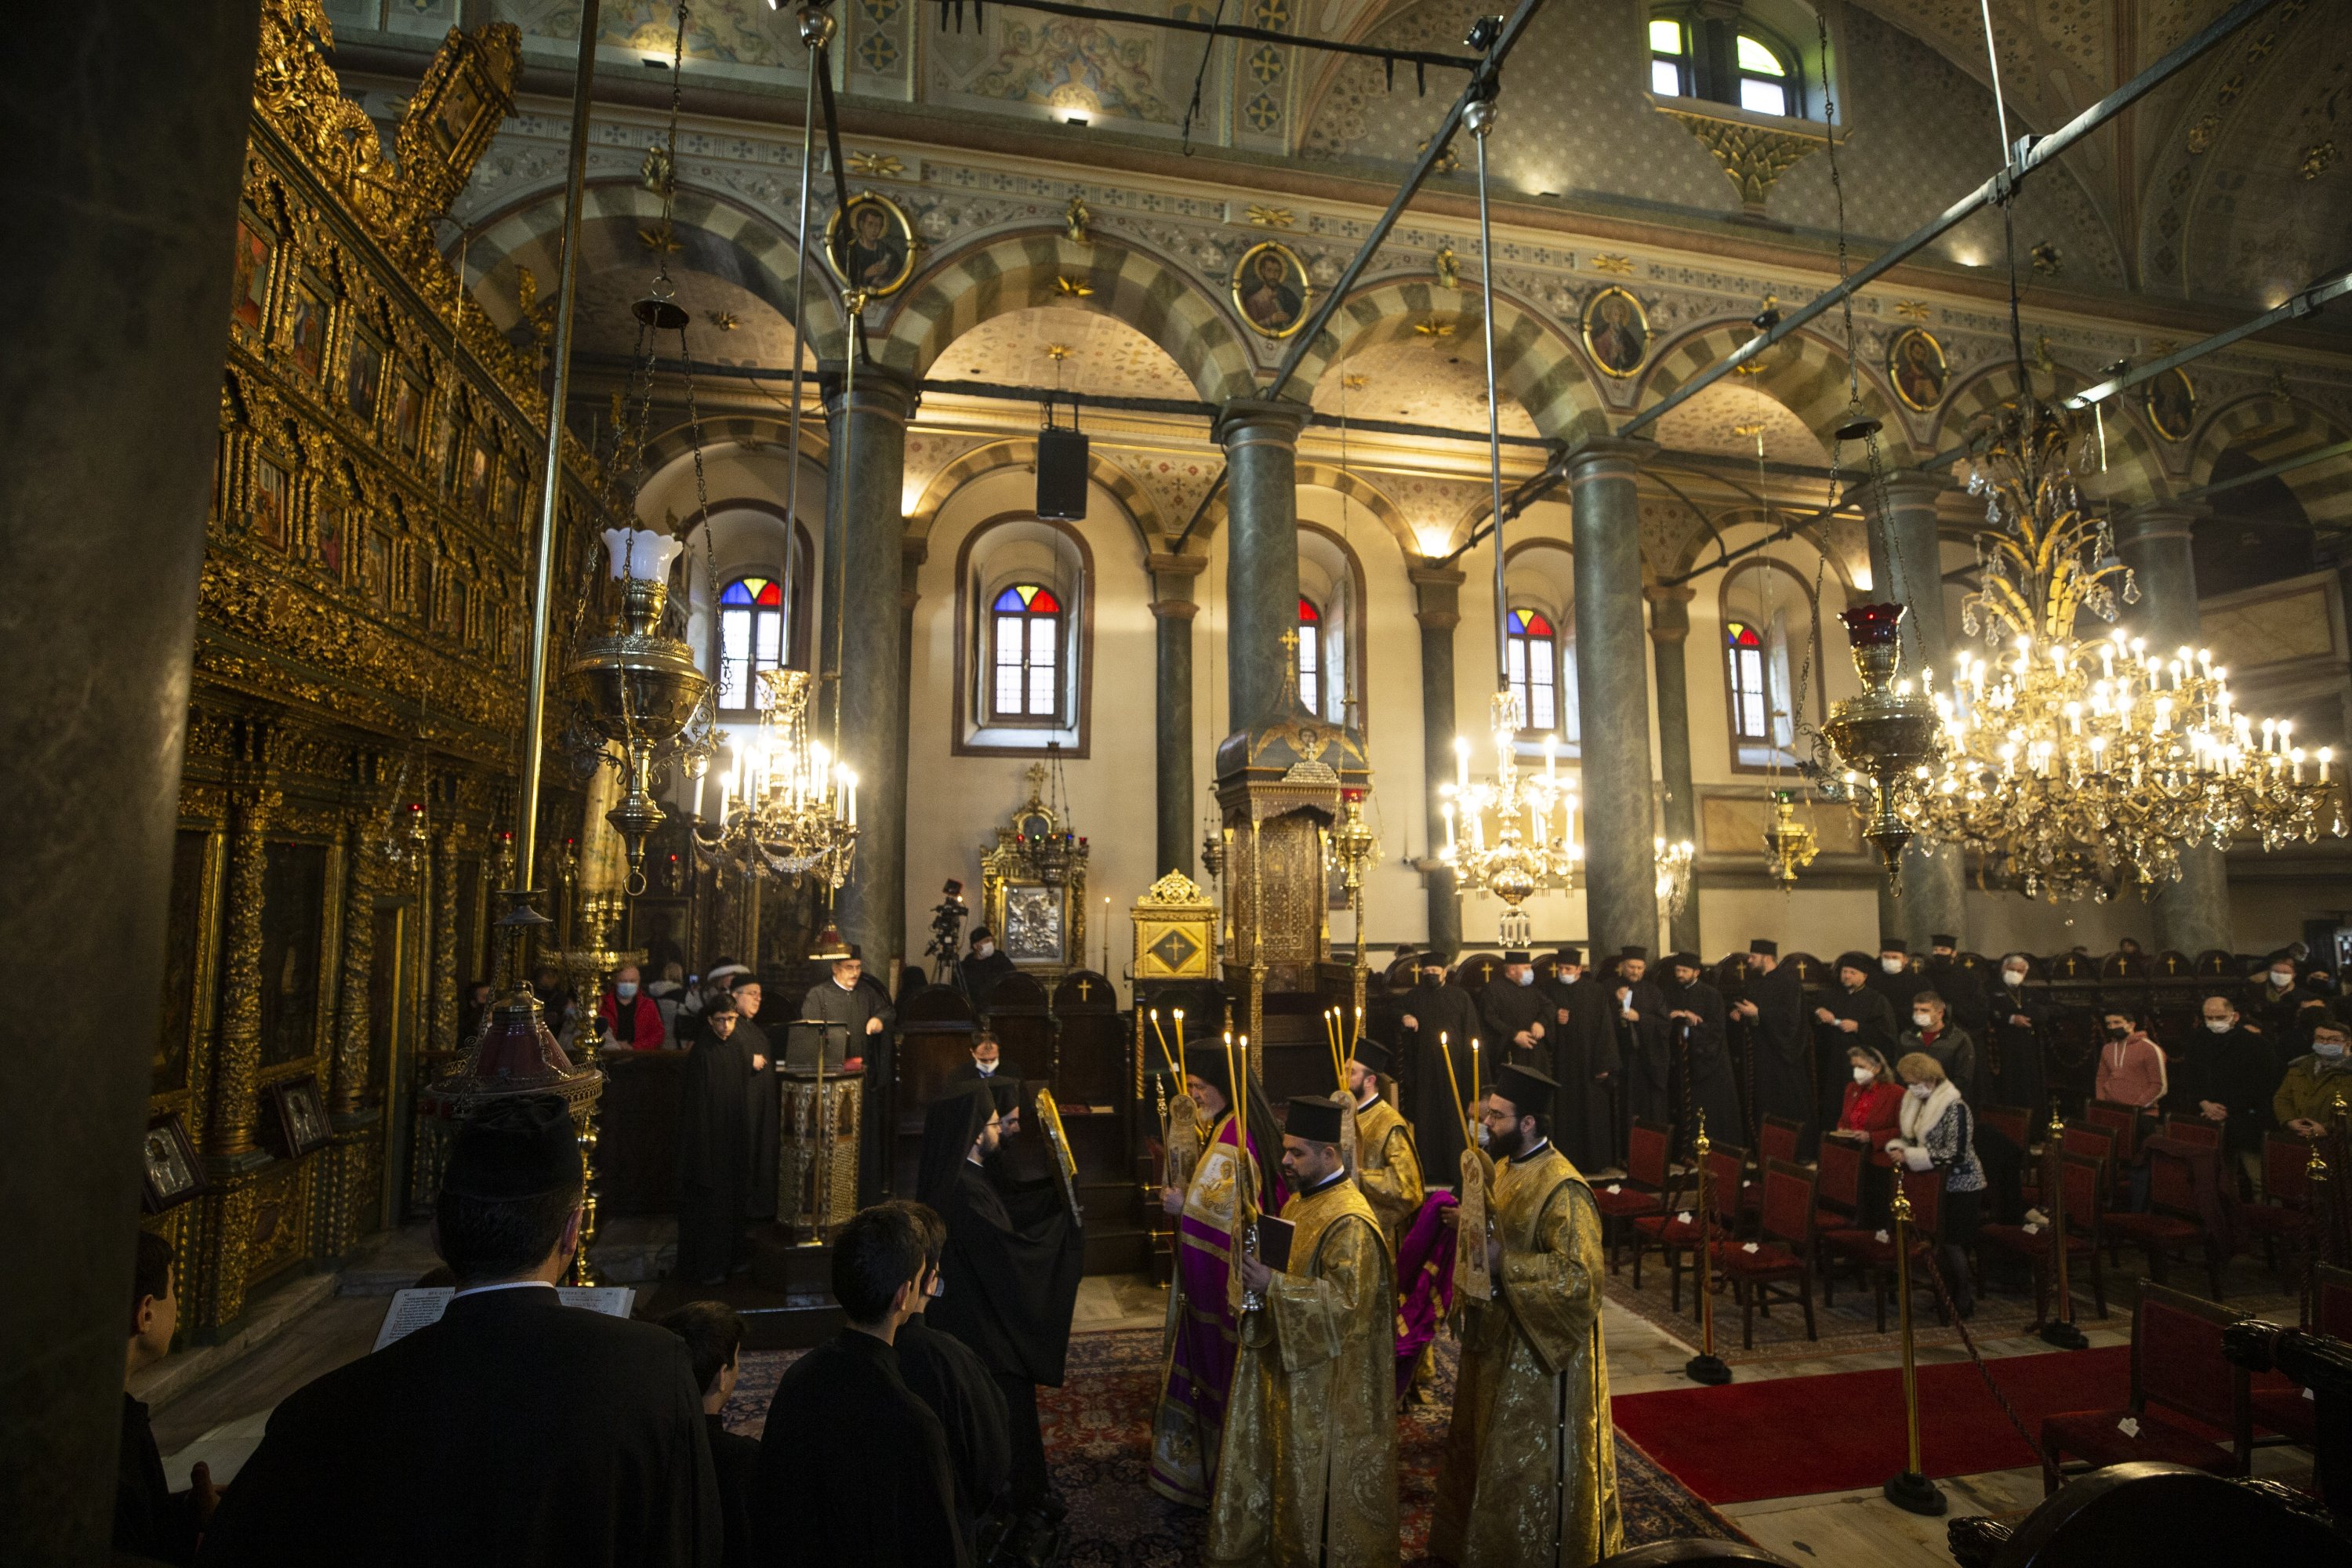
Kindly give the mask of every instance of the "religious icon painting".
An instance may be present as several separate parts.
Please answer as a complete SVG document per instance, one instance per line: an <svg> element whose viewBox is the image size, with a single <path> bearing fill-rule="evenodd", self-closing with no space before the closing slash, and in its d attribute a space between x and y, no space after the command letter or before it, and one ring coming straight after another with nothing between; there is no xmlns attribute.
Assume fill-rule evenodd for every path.
<svg viewBox="0 0 2352 1568"><path fill-rule="evenodd" d="M1061 892L1042 884L1008 884L1004 890L1004 918L1001 922L1004 953L1017 964L1059 964L1066 961L1064 912Z"/></svg>
<svg viewBox="0 0 2352 1568"><path fill-rule="evenodd" d="M394 394L392 422L394 441L401 454L412 458L419 455L422 440L425 395L422 384L405 374L396 377Z"/></svg>
<svg viewBox="0 0 2352 1568"><path fill-rule="evenodd" d="M877 298L892 295L904 286L913 272L915 249L910 223L904 211L887 196L866 191L852 196L828 221L824 239L824 257L831 268L847 289L861 289Z"/></svg>
<svg viewBox="0 0 2352 1568"><path fill-rule="evenodd" d="M260 332L265 318L274 244L267 233L240 217L236 230L232 296L232 315L234 322L248 331Z"/></svg>
<svg viewBox="0 0 2352 1568"><path fill-rule="evenodd" d="M373 428L380 399L384 370L384 348L364 331L352 334L346 376L346 400L362 423Z"/></svg>
<svg viewBox="0 0 2352 1568"><path fill-rule="evenodd" d="M1887 353L1887 374L1902 405L1916 412L1929 412L1942 401L1948 384L1948 364L1942 345L1930 332L1916 326L1902 331L1890 342Z"/></svg>
<svg viewBox="0 0 2352 1568"><path fill-rule="evenodd" d="M148 1214L159 1214L200 1194L205 1189L202 1171L184 1121L178 1111L170 1111L152 1120L142 1140L142 1206Z"/></svg>
<svg viewBox="0 0 2352 1568"><path fill-rule="evenodd" d="M274 1111L278 1146L276 1152L285 1158L298 1158L325 1145L331 1137L331 1125L321 1101L316 1078L308 1074L271 1084L267 1093Z"/></svg>
<svg viewBox="0 0 2352 1568"><path fill-rule="evenodd" d="M319 378L323 368L330 305L323 290L312 279L306 278L298 285L288 333L289 350L297 366L313 381Z"/></svg>
<svg viewBox="0 0 2352 1568"><path fill-rule="evenodd" d="M1304 324L1312 290L1303 262L1296 253L1278 242L1266 241L1249 247L1237 262L1231 284L1232 298L1245 324L1253 331L1268 338L1284 339L1295 334Z"/></svg>
<svg viewBox="0 0 2352 1568"><path fill-rule="evenodd" d="M523 523L527 504L530 499L530 487L527 471L520 462L509 462L506 467L502 488L502 515L508 525L520 529Z"/></svg>
<svg viewBox="0 0 2352 1568"><path fill-rule="evenodd" d="M317 529L319 556L327 574L339 583L342 579L344 561L344 547L343 542L345 521L343 514L338 510L321 519Z"/></svg>
<svg viewBox="0 0 2352 1568"><path fill-rule="evenodd" d="M2178 442L2187 439L2194 425L2196 404L2194 389L2186 374L2177 366L2164 372L2143 384L2143 407L2154 430L2165 440Z"/></svg>
<svg viewBox="0 0 2352 1568"><path fill-rule="evenodd" d="M488 519L491 498L491 473L489 455L478 433L469 444L465 464L464 504L468 510L484 519Z"/></svg>
<svg viewBox="0 0 2352 1568"><path fill-rule="evenodd" d="M287 468L268 455L257 454L254 460L248 505L253 533L273 548L284 550L289 541L293 498L291 476Z"/></svg>
<svg viewBox="0 0 2352 1568"><path fill-rule="evenodd" d="M1604 374L1625 379L1637 374L1645 361L1650 344L1650 329L1643 304L1627 289L1612 286L1597 291L1587 303L1580 323L1584 343L1594 363Z"/></svg>
<svg viewBox="0 0 2352 1568"><path fill-rule="evenodd" d="M390 598L392 547L389 537L382 531L371 530L367 536L361 563L361 587L373 609L381 614L389 612Z"/></svg>

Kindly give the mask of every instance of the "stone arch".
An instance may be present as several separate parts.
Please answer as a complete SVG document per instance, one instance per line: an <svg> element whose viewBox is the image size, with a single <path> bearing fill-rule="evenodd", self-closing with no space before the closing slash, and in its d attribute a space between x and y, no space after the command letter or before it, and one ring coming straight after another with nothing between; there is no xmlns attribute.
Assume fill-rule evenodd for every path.
<svg viewBox="0 0 2352 1568"><path fill-rule="evenodd" d="M1366 509L1391 536L1410 563L1418 560L1420 552L1415 535L1401 507L1384 491L1354 469L1301 457L1296 463L1296 483L1299 486L1312 486L1333 490L1350 501ZM1213 509L1222 521L1222 503Z"/></svg>
<svg viewBox="0 0 2352 1568"><path fill-rule="evenodd" d="M1544 437L1570 444L1607 433L1608 424L1594 374L1562 329L1533 306L1501 291L1495 298L1496 390L1518 402ZM1403 338L1417 328L1452 326L1459 341L1482 344L1483 323L1479 295L1475 289L1446 289L1433 275L1392 278L1360 289L1344 301L1300 363L1290 395L1309 401L1322 376L1332 367L1361 350Z"/></svg>
<svg viewBox="0 0 2352 1568"><path fill-rule="evenodd" d="M2265 465L2344 441L2344 429L2307 405L2276 393L2263 392L2240 398L2215 410L2194 435L2188 477L2192 489L2210 482L2216 463L2225 451L2242 447ZM2294 496L2315 528L2323 530L2352 521L2352 455L2345 455L2284 471L2277 477Z"/></svg>
<svg viewBox="0 0 2352 1568"><path fill-rule="evenodd" d="M885 362L920 377L952 342L983 321L1010 311L1045 305L1073 307L1105 313L1134 328L1170 355L1205 401L1215 405L1255 391L1254 359L1230 313L1192 273L1145 247L1107 237L1075 242L1057 230L1033 230L997 237L933 256L904 295L885 302L883 314L867 321L874 353Z"/></svg>
<svg viewBox="0 0 2352 1568"><path fill-rule="evenodd" d="M953 496L974 480L1008 468L1035 467L1039 444L1034 437L1020 437L989 443L965 453L942 467L927 484L919 500L906 513L907 536L911 540L927 540L932 525ZM1138 479L1121 466L1091 448L1088 457L1088 479L1113 495L1146 550L1158 548L1150 520L1158 515L1158 506Z"/></svg>
<svg viewBox="0 0 2352 1568"><path fill-rule="evenodd" d="M1733 372L1733 383L1758 388L1794 414L1827 449L1832 446L1832 432L1845 421L1852 400L1847 358L1842 348L1815 332L1800 329L1762 354L1764 368L1751 375ZM1745 343L1754 333L1748 322L1723 320L1704 324L1662 345L1643 374L1636 407L1648 408L1671 395ZM1864 364L1857 381L1864 411L1881 422L1880 447L1891 465L1906 466L1924 455L1913 442L1902 412L1873 367Z"/></svg>
<svg viewBox="0 0 2352 1568"><path fill-rule="evenodd" d="M787 417L761 416L725 416L701 420L701 442L706 454L715 447L730 445L752 450L773 448L780 452L789 447L791 429ZM644 468L648 476L658 476L671 464L689 457L694 443L692 428L682 421L650 437L644 449ZM801 456L822 465L827 453L827 425L821 412L805 414L801 424Z"/></svg>
<svg viewBox="0 0 2352 1568"><path fill-rule="evenodd" d="M2103 400L2096 426L2104 429L2106 467L2104 475L2084 476L2085 492L2098 498L2136 500L2168 497L2172 492L2169 468L2131 392ZM2017 396L2014 363L2003 361L1979 371L1948 392L1935 429L1943 447L1965 445L1977 423ZM2045 395L2068 396L2092 384L2083 374L2063 365L2036 378L2036 390Z"/></svg>

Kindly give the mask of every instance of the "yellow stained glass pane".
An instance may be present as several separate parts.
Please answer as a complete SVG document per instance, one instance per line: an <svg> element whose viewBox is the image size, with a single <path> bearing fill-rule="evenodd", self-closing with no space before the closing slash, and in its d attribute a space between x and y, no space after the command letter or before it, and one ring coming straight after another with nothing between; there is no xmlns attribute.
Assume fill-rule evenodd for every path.
<svg viewBox="0 0 2352 1568"><path fill-rule="evenodd" d="M1649 25L1650 47L1654 53L1679 56L1684 52L1682 24L1672 20L1652 20Z"/></svg>
<svg viewBox="0 0 2352 1568"><path fill-rule="evenodd" d="M1738 68L1745 72L1779 78L1786 74L1783 65L1769 47L1754 37L1743 35L1738 37L1737 53Z"/></svg>

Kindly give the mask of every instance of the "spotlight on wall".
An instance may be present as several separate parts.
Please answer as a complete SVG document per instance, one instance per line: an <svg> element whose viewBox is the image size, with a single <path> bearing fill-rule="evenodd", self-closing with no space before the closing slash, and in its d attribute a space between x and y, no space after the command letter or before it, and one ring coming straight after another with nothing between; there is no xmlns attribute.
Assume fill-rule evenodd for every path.
<svg viewBox="0 0 2352 1568"><path fill-rule="evenodd" d="M1076 127L1084 128L1089 124L1087 116L1081 114L1072 114L1066 116L1066 124Z"/></svg>

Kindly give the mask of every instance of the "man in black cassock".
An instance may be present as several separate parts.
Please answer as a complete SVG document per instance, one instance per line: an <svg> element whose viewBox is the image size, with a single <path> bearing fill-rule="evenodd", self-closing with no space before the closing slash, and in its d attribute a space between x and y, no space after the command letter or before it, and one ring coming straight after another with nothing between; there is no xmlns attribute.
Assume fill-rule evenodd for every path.
<svg viewBox="0 0 2352 1568"><path fill-rule="evenodd" d="M1554 1052L1549 1072L1560 1087L1553 1124L1554 1141L1580 1173L1592 1173L1615 1165L1619 1158L1613 1129L1612 1096L1622 1076L1613 999L1598 975L1582 970L1578 948L1559 949L1555 977L1543 985L1552 1010Z"/></svg>
<svg viewBox="0 0 2352 1568"><path fill-rule="evenodd" d="M189 1489L171 1492L146 1405L125 1388L112 1544L121 1558L183 1564L194 1563L200 1533L218 1500L207 1466L200 1460L193 1468ZM176 1267L173 1245L143 1228L138 1232L125 1363L126 1380L166 1357L177 1327Z"/></svg>
<svg viewBox="0 0 2352 1568"><path fill-rule="evenodd" d="M1003 1077L1017 1084L1020 1076L1017 1066L1003 1061L1000 1043L991 1029L983 1026L974 1034L969 1060L957 1065L947 1076L943 1093L951 1093Z"/></svg>
<svg viewBox="0 0 2352 1568"><path fill-rule="evenodd" d="M1676 1142L1687 1150L1696 1137L1696 1117L1703 1113L1711 1143L1748 1142L1727 1039L1725 1006L1719 991L1702 978L1705 965L1695 953L1678 952L1666 960L1667 984L1662 987L1675 1054L1683 1076L1685 1119Z"/></svg>
<svg viewBox="0 0 2352 1568"><path fill-rule="evenodd" d="M1803 1015L1802 983L1796 971L1780 966L1776 942L1755 938L1748 948L1746 992L1733 1010L1748 1029L1759 1128L1767 1114L1802 1122L1799 1150L1811 1149L1818 1131L1808 1031Z"/></svg>
<svg viewBox="0 0 2352 1568"><path fill-rule="evenodd" d="M926 1117L919 1192L947 1225L940 1297L931 1311L932 1326L955 1336L979 1354L1006 1400L1011 1444L1013 1503L1031 1522L1057 1521L1066 1510L1052 1493L1036 1405L1036 1387L1063 1383L1072 1313L1083 1267L1083 1234L1066 1199L1050 1205L1025 1194L1010 1200L991 1178L983 1162L999 1146L1002 1124L991 1091L977 1089L934 1103Z"/></svg>
<svg viewBox="0 0 2352 1568"><path fill-rule="evenodd" d="M1957 937L1949 934L1933 934L1927 969L1927 984L1946 999L1951 1019L1979 1042L1987 1042L1991 1024L1990 999L1983 973L1959 962Z"/></svg>
<svg viewBox="0 0 2352 1568"><path fill-rule="evenodd" d="M454 1138L436 1207L436 1242L459 1289L442 1319L310 1384L276 1407L264 1439L226 1493L198 1560L208 1566L499 1563L503 1568L718 1568L724 1531L702 1406L686 1344L660 1327L562 1305L552 1286L572 1262L581 1226L584 1171L568 1107L551 1094L491 1100Z"/></svg>
<svg viewBox="0 0 2352 1568"><path fill-rule="evenodd" d="M1414 1125L1427 1185L1452 1190L1460 1181L1460 1158L1465 1147L1463 1102L1452 1092L1457 1081L1464 1100L1469 1095L1469 1041L1483 1030L1473 997L1466 989L1446 984L1447 961L1444 954L1432 950L1420 955L1415 986L1402 1001L1401 1023L1406 1036L1403 1056L1410 1073L1405 1085L1410 1121ZM1455 1066L1451 1079L1447 1069L1448 1051Z"/></svg>
<svg viewBox="0 0 2352 1568"><path fill-rule="evenodd" d="M1647 949L1639 945L1626 945L1620 952L1616 979L1611 989L1612 1010L1626 1080L1628 1117L1671 1124L1674 1121L1670 1077L1673 1058L1669 1045L1667 1005L1658 984L1647 977Z"/></svg>
<svg viewBox="0 0 2352 1568"><path fill-rule="evenodd" d="M1979 1069L1990 1084L1989 1103L2024 1107L2031 1112L2030 1128L2038 1129L2046 1121L2050 1110L2044 1058L2043 1033L2054 1011L2044 997L2027 988L2032 961L2025 953L2012 952L2003 955L2000 977L1988 1000L1992 1021L1985 1037L1986 1049Z"/></svg>
<svg viewBox="0 0 2352 1568"><path fill-rule="evenodd" d="M887 1205L862 1210L835 1236L831 1263L832 1289L847 1321L842 1331L787 1367L771 1401L761 1438L760 1538L771 1568L963 1568L971 1561L956 1522L954 1477L942 1423L903 1380L894 1340L913 1311L926 1268L919 1230L904 1209Z"/></svg>
<svg viewBox="0 0 2352 1568"><path fill-rule="evenodd" d="M917 1227L925 1254L925 1270L910 1317L900 1326L895 1342L903 1382L939 1417L946 1436L950 1460L955 1476L958 1526L978 1562L977 1540L982 1522L1000 1505L1010 1483L1008 1413L1003 1394L979 1356L956 1337L931 1325L927 1309L942 1291L941 1263L947 1235L944 1220L927 1205L901 1198L889 1205L905 1211Z"/></svg>
<svg viewBox="0 0 2352 1568"><path fill-rule="evenodd" d="M1857 1045L1876 1051L1892 1063L1898 1037L1896 1016L1885 993L1870 984L1875 966L1870 956L1854 950L1841 954L1835 966L1840 988L1813 1010L1817 1069L1816 1115L1822 1127L1835 1127L1843 1107L1844 1085L1849 1079L1847 1051Z"/></svg>
<svg viewBox="0 0 2352 1568"><path fill-rule="evenodd" d="M678 1237L675 1276L698 1284L719 1284L743 1260L751 1185L758 1176L751 1163L754 1094L775 1089L766 1056L756 1053L731 995L712 1000L705 1011L704 1026L689 1047L682 1076L677 1137L678 1176ZM763 1174L772 1187L772 1167Z"/></svg>
<svg viewBox="0 0 2352 1568"><path fill-rule="evenodd" d="M771 1221L777 1215L781 1089L774 1073L778 1065L771 1037L755 1020L762 1006L763 989L756 974L747 970L730 978L729 992L740 1016L733 1037L740 1048L763 1061L748 1090L749 1130L745 1152L750 1173L745 1189L745 1215L753 1221Z"/></svg>
<svg viewBox="0 0 2352 1568"><path fill-rule="evenodd" d="M992 929L983 925L974 927L970 936L969 951L961 964L966 996L977 1006L982 1003L990 991L998 982L1017 972L1013 962L997 947Z"/></svg>
<svg viewBox="0 0 2352 1568"><path fill-rule="evenodd" d="M835 934L828 931L812 957L830 962L830 977L808 988L791 1032L783 1065L793 1071L814 1072L822 1049L824 1072L830 1077L842 1075L845 1060L864 1060L895 1021L895 1010L877 987L861 984L863 963Z"/></svg>
<svg viewBox="0 0 2352 1568"><path fill-rule="evenodd" d="M756 1518L761 1505L759 1478L761 1447L758 1440L729 1430L722 1412L740 1381L742 1321L733 1308L714 1300L694 1300L666 1313L658 1322L686 1343L692 1360L692 1373L701 1394L706 1435L709 1446L725 1522L722 1568L751 1568L759 1560Z"/></svg>
<svg viewBox="0 0 2352 1568"><path fill-rule="evenodd" d="M1909 1023L1912 997L1930 984L1926 975L1911 966L1906 940L1897 937L1883 937L1877 962L1868 978L1872 988L1886 997L1893 1016L1901 1025Z"/></svg>
<svg viewBox="0 0 2352 1568"><path fill-rule="evenodd" d="M1550 1009L1547 998L1536 988L1530 952L1514 949L1504 954L1504 973L1483 986L1475 997L1486 1061L1497 1072L1505 1062L1540 1068L1549 1053L1547 1044L1551 1031L1546 1026Z"/></svg>

